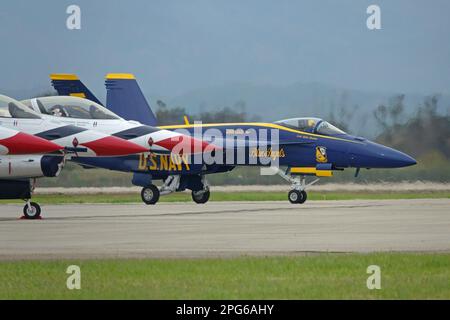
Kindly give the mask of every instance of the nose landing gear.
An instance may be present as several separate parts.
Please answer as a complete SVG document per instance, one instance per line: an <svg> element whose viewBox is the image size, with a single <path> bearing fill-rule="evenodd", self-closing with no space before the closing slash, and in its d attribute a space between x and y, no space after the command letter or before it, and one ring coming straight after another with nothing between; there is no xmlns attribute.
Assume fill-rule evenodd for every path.
<svg viewBox="0 0 450 320"><path fill-rule="evenodd" d="M38 203L27 200L27 202L24 207L23 210L24 218L27 219L40 219L41 211L41 209Z"/></svg>
<svg viewBox="0 0 450 320"><path fill-rule="evenodd" d="M306 191L303 190L301 191L293 189L294 190L289 191L288 196L288 198L290 202L291 203L296 204L294 203L303 204L307 199L307 195Z"/></svg>
<svg viewBox="0 0 450 320"><path fill-rule="evenodd" d="M292 184L292 190L288 194L288 199L290 203L297 204L303 204L307 199L306 188L314 184L319 181L319 177L307 184L305 175L293 175L287 171L286 172L278 168L277 173L284 179Z"/></svg>
<svg viewBox="0 0 450 320"><path fill-rule="evenodd" d="M16 188L16 194L7 198L14 199L22 199L26 202L23 208L23 215L20 219L32 220L37 219L41 219L41 208L39 204L31 201L32 196L34 192L36 184L36 179L29 179L27 180L15 181L12 188Z"/></svg>

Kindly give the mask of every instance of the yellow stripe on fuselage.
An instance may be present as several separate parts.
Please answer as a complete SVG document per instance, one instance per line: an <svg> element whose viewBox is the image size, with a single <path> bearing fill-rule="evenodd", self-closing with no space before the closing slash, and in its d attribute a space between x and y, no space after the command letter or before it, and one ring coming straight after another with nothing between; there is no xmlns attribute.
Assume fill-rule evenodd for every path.
<svg viewBox="0 0 450 320"><path fill-rule="evenodd" d="M315 175L319 177L330 177L333 175L331 170L318 170L314 167L292 167L290 170L291 174L308 174Z"/></svg>
<svg viewBox="0 0 450 320"><path fill-rule="evenodd" d="M319 138L350 142L355 143L362 144L362 142L341 138L328 136L327 136L305 132L282 126L278 124L272 123L258 123L254 122L252 123L225 123L203 124L176 125L161 126L158 128L171 130L176 129L184 129L198 127L207 127L230 126L250 126L267 127L295 133Z"/></svg>

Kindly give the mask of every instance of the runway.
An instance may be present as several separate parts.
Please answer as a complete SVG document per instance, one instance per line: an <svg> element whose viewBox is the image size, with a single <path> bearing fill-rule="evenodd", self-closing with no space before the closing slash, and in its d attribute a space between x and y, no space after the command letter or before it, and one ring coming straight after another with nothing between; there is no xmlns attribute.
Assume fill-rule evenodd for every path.
<svg viewBox="0 0 450 320"><path fill-rule="evenodd" d="M450 252L450 199L417 199L411 200L310 201L302 205L293 205L287 202L212 202L202 205L191 203L161 203L151 207L140 204L106 205L92 204L43 206L43 220L17 220L22 207L18 205L0 205L0 259L31 259L143 257L198 257L248 255L298 254L313 252L436 251Z"/></svg>

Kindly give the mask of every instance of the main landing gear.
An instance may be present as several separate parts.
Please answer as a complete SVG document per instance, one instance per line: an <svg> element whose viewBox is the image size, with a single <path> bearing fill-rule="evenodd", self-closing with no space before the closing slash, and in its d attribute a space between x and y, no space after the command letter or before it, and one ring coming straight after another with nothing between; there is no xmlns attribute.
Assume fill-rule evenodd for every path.
<svg viewBox="0 0 450 320"><path fill-rule="evenodd" d="M292 184L292 190L289 191L288 195L288 199L290 203L297 204L303 204L307 199L306 188L314 184L320 180L318 178L308 183L306 181L306 175L293 175L278 168L277 173L286 180Z"/></svg>
<svg viewBox="0 0 450 320"><path fill-rule="evenodd" d="M181 177L178 175L173 175L167 177L164 181L163 185L159 188L152 184L143 188L141 192L141 198L144 203L148 205L156 204L159 200L160 196L170 194L174 192L179 191L180 185L180 181ZM209 187L206 180L204 176L201 176L201 188L203 189L192 191L191 196L193 201L198 204L203 204L209 201L210 196L210 192ZM185 186L181 189L184 190Z"/></svg>
<svg viewBox="0 0 450 320"><path fill-rule="evenodd" d="M200 204L202 204L207 203L210 197L210 192L208 186L206 190L192 191L192 198L195 203Z"/></svg>
<svg viewBox="0 0 450 320"><path fill-rule="evenodd" d="M152 184L148 186L143 188L141 192L141 198L144 203L148 205L152 205L157 203L159 199L160 195L160 191L159 190L155 185Z"/></svg>
<svg viewBox="0 0 450 320"><path fill-rule="evenodd" d="M141 192L141 197L143 202L148 205L152 205L158 202L161 195L166 195L176 191L179 185L180 179L180 175L170 176L164 180L164 184L158 189L158 187L152 184L143 188Z"/></svg>

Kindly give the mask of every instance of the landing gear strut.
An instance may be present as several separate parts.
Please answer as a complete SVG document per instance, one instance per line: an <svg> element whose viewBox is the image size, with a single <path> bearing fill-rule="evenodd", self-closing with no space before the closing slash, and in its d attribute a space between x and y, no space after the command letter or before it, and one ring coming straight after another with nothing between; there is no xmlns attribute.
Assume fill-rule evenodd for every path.
<svg viewBox="0 0 450 320"><path fill-rule="evenodd" d="M286 180L292 184L292 190L288 194L288 199L291 203L296 204L303 204L307 199L307 194L305 190L308 187L314 184L320 180L318 178L308 183L306 181L306 176L304 175L295 176L278 168L277 173Z"/></svg>

